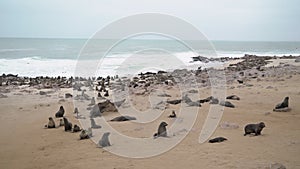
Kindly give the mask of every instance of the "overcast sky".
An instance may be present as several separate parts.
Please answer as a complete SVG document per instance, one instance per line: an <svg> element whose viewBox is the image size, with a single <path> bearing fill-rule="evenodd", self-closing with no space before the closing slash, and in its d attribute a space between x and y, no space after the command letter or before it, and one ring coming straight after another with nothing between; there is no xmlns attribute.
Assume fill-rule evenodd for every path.
<svg viewBox="0 0 300 169"><path fill-rule="evenodd" d="M98 30L117 19L134 14L149 12L154 12L168 14L184 19L195 26L211 40L234 40L257 41L300 41L300 0L209 0L205 1L197 0L185 0L178 2L171 0L152 0L148 1L138 0L118 0L120 1L112 0L0 0L0 37L36 37L59 38L87 38L91 36Z"/></svg>

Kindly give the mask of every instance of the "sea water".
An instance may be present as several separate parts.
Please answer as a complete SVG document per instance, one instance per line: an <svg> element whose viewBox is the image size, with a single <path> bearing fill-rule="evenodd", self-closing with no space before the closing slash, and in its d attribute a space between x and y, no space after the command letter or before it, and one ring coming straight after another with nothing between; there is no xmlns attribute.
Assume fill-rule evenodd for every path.
<svg viewBox="0 0 300 169"><path fill-rule="evenodd" d="M85 76L104 76L118 74L124 74L137 73L143 71L169 70L179 68L191 68L216 66L221 63L212 62L208 63L192 62L192 57L201 55L207 57L241 57L247 54L252 54L266 56L300 55L300 42L259 42L225 41L188 41L144 39L133 39L120 41L104 39L91 40L83 39L60 39L26 38L0 38L0 73L6 73L17 74L20 76L28 76L32 77L39 76L76 76L76 70L88 69L88 74ZM79 69L79 65L83 65L84 69Z"/></svg>

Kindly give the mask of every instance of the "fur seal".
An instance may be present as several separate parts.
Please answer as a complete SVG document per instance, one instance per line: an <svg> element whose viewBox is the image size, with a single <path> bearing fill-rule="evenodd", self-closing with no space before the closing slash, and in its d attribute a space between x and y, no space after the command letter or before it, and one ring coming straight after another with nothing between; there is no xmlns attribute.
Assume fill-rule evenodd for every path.
<svg viewBox="0 0 300 169"><path fill-rule="evenodd" d="M59 110L55 115L56 118L64 117L63 116L65 112L64 108L62 107L64 106L60 106Z"/></svg>
<svg viewBox="0 0 300 169"><path fill-rule="evenodd" d="M101 127L101 126L96 124L93 118L89 119L91 120L91 128L96 129L102 128Z"/></svg>
<svg viewBox="0 0 300 169"><path fill-rule="evenodd" d="M49 120L47 125L44 126L47 128L55 128L55 123L52 117L49 117Z"/></svg>
<svg viewBox="0 0 300 169"><path fill-rule="evenodd" d="M222 137L217 137L208 141L210 142L208 143L218 143L228 140L226 138Z"/></svg>
<svg viewBox="0 0 300 169"><path fill-rule="evenodd" d="M105 132L107 133L104 133L102 137L99 141L98 145L100 146L98 147L104 147L111 146L109 139L110 132Z"/></svg>
<svg viewBox="0 0 300 169"><path fill-rule="evenodd" d="M92 97L91 102L89 105L90 106L95 105L95 99L96 98Z"/></svg>
<svg viewBox="0 0 300 169"><path fill-rule="evenodd" d="M285 97L282 103L277 104L275 107L275 109L280 109L285 108L289 106L289 97Z"/></svg>
<svg viewBox="0 0 300 169"><path fill-rule="evenodd" d="M73 132L77 132L81 131L80 127L79 126L75 124L73 128Z"/></svg>
<svg viewBox="0 0 300 169"><path fill-rule="evenodd" d="M106 97L110 96L109 95L109 93L107 89L104 95Z"/></svg>
<svg viewBox="0 0 300 169"><path fill-rule="evenodd" d="M231 102L227 101L221 101L219 104L222 106L233 108L235 108L235 107Z"/></svg>
<svg viewBox="0 0 300 169"><path fill-rule="evenodd" d="M260 135L261 135L261 132L264 127L266 127L264 123L265 122L259 122L261 123L254 124L250 124L246 125L244 129L245 133L244 136L246 136L248 134L255 133L255 136Z"/></svg>
<svg viewBox="0 0 300 169"><path fill-rule="evenodd" d="M169 125L165 122L161 122L158 129L158 132L153 135L155 137L153 138L162 137L167 137L167 133L166 126Z"/></svg>
<svg viewBox="0 0 300 169"><path fill-rule="evenodd" d="M71 131L72 129L72 123L67 120L67 118L63 117L64 123L65 132L66 131Z"/></svg>
<svg viewBox="0 0 300 169"><path fill-rule="evenodd" d="M229 95L231 96L227 96L226 99L236 100L240 100L240 98L238 96L234 95Z"/></svg>
<svg viewBox="0 0 300 169"><path fill-rule="evenodd" d="M64 126L64 120L62 119L60 119L60 125L58 126Z"/></svg>
<svg viewBox="0 0 300 169"><path fill-rule="evenodd" d="M127 116L120 116L116 117L109 121L125 121L136 120L136 118L135 117Z"/></svg>
<svg viewBox="0 0 300 169"><path fill-rule="evenodd" d="M176 114L174 110L173 110L171 115L167 116L170 118L176 118Z"/></svg>
<svg viewBox="0 0 300 169"><path fill-rule="evenodd" d="M92 129L90 128L87 129L89 130L81 130L81 132L79 136L80 138L80 140L85 139L91 138L92 136Z"/></svg>
<svg viewBox="0 0 300 169"><path fill-rule="evenodd" d="M176 105L177 104L181 103L182 100L180 99L176 100L168 100L167 103Z"/></svg>

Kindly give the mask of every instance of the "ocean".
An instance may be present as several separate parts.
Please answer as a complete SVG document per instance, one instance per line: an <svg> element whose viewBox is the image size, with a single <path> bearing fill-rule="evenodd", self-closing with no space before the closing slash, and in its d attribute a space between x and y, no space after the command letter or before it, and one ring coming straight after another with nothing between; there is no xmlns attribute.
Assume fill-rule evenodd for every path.
<svg viewBox="0 0 300 169"><path fill-rule="evenodd" d="M39 76L75 76L76 65L80 62L88 66L92 66L88 68L98 76L102 76L118 74L130 74L145 71L166 70L178 68L195 68L200 66L205 67L212 67L221 63L192 63L192 57L200 55L207 57L241 57L247 54L252 54L266 56L300 55L300 42L257 42L235 41L212 41L208 42L198 41L187 41L184 43L176 40L134 39L124 40L117 43L113 40L94 40L88 41L85 39L54 39L32 38L0 38L0 73L10 74L17 74L20 76L28 76L32 77Z"/></svg>

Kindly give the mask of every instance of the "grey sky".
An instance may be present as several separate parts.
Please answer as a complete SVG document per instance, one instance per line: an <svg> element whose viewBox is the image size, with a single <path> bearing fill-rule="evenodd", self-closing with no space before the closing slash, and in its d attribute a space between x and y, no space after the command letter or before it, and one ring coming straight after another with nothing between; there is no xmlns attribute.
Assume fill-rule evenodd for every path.
<svg viewBox="0 0 300 169"><path fill-rule="evenodd" d="M139 13L150 12L154 12L168 14L184 19L195 26L211 40L239 40L292 41L300 41L300 24L299 20L300 16L300 1L296 0L211 0L205 1L193 0L187 0L176 2L173 0L153 0L149 1L133 0L122 1L110 0L0 0L0 37L37 37L60 38L88 38L99 29L113 21L125 16Z"/></svg>

